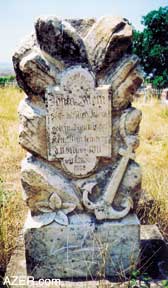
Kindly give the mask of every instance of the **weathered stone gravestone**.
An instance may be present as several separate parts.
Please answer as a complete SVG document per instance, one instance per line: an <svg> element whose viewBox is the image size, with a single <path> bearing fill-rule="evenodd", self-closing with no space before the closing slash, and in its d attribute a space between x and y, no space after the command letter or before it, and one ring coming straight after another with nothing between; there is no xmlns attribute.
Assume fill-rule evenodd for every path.
<svg viewBox="0 0 168 288"><path fill-rule="evenodd" d="M30 210L24 229L27 269L28 274L37 278L62 278L95 277L104 275L109 276L119 275L123 271L128 272L137 261L139 253L139 221L133 212L139 200L141 188L141 173L139 165L134 161L134 152L138 145L138 130L141 119L141 112L131 106L134 94L142 82L138 59L135 55L131 55L132 30L127 21L119 17L104 17L97 21L92 19L86 20L68 20L62 21L54 17L48 18L39 18L35 24L35 33L24 41L13 57L14 65L19 86L24 90L26 95L19 108L20 120L20 144L29 152L22 164L22 182L25 200Z"/></svg>

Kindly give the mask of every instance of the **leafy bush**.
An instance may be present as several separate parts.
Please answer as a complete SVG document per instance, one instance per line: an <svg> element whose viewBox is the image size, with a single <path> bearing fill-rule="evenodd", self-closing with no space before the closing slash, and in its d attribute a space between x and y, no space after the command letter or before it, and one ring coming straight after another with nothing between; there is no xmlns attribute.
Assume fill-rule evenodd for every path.
<svg viewBox="0 0 168 288"><path fill-rule="evenodd" d="M142 32L138 31L134 31L133 36L133 49L134 53L138 55L140 58L142 66L143 66L148 78L155 88L164 88L168 86L168 6L162 7L157 10L152 11L143 17L142 23L145 27Z"/></svg>
<svg viewBox="0 0 168 288"><path fill-rule="evenodd" d="M13 81L14 79L15 81L15 76L11 75L7 76L0 76L0 86L4 86L5 84Z"/></svg>

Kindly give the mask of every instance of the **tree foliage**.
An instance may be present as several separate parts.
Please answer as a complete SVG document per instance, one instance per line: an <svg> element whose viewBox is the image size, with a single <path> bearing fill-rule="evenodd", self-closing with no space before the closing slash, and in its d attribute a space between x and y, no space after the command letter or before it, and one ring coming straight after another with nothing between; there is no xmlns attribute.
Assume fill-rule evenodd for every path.
<svg viewBox="0 0 168 288"><path fill-rule="evenodd" d="M15 76L11 75L7 76L0 76L0 86L4 86L6 83L10 83L11 81L15 80Z"/></svg>
<svg viewBox="0 0 168 288"><path fill-rule="evenodd" d="M134 30L133 37L133 51L139 56L145 72L155 88L163 88L168 87L168 6L165 7L162 7L157 10L152 11L142 18L142 23L145 27L143 32L138 31Z"/></svg>

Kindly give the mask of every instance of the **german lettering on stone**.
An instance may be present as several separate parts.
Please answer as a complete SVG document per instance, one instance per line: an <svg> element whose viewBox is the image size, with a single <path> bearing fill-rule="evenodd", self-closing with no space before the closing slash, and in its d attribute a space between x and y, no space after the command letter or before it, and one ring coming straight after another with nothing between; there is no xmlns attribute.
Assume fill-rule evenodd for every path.
<svg viewBox="0 0 168 288"><path fill-rule="evenodd" d="M57 159L62 159L64 167L72 174L82 176L87 174L95 167L99 157L111 157L112 117L112 105L109 85L103 85L99 87L95 88L95 80L91 74L87 69L79 68L73 68L66 73L63 77L60 86L56 86L48 89L46 93L47 115L48 147L48 160L53 161Z"/></svg>

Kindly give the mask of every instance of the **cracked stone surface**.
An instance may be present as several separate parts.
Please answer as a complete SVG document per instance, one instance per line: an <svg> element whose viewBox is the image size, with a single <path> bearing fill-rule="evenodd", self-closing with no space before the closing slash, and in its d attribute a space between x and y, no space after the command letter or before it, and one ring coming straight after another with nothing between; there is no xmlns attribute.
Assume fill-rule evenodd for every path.
<svg viewBox="0 0 168 288"><path fill-rule="evenodd" d="M50 252L50 246L52 241L57 249L64 247L67 240L67 232L72 245L81 241L80 236L87 230L92 232L92 240L97 234L102 239L104 248L106 244L110 247L107 253L108 264L105 268L108 275L114 275L115 271L110 262L112 255L117 262L121 257L125 262L125 267L129 265L128 256L133 240L132 235L137 235L139 227L137 222L130 228L128 219L138 204L141 192L141 170L135 159L135 151L139 144L139 127L142 116L140 111L132 106L133 98L143 79L138 57L131 54L132 36L132 29L127 20L120 17L107 16L99 19L66 19L62 20L56 17L39 17L35 23L33 34L26 38L17 49L13 56L13 62L18 84L26 94L19 106L19 116L20 120L19 139L20 144L28 153L22 164L21 178L24 198L29 208L29 225L25 231L27 268L30 272L34 264L39 261L40 253L44 258L44 249L47 248L47 264L40 266L39 270L35 272L37 279L43 272L47 278L52 274L49 267L52 261L56 264ZM77 255L72 271L67 270L62 254L59 255L57 271L61 277L71 277L86 276L89 272L79 259L77 246L75 252L70 249L69 260L73 263L73 252ZM93 273L100 268L98 263L99 259L95 257L95 264L90 261L91 253L89 241L85 255L91 265ZM117 248L119 252L113 250L112 246L118 239L123 240L118 242ZM135 245L139 247L138 235L134 241ZM124 243L123 232L128 242ZM58 231L61 240L56 239ZM61 262L66 271L61 270ZM82 220L84 216L84 224L79 225ZM104 233L112 229L113 233ZM75 267L79 267L79 272L75 271ZM38 253L34 253L35 245ZM99 227L97 233L94 227ZM92 256L97 257L95 251ZM136 258L138 253L136 249Z"/></svg>
<svg viewBox="0 0 168 288"><path fill-rule="evenodd" d="M85 214L71 216L69 226L61 226L55 223L53 223L49 226L31 229L32 225L28 218L25 228L25 232L24 236L26 245L26 253L28 264L28 275L35 275L35 279L44 278L62 278L60 279L84 277L86 279L100 277L102 272L107 276L117 276L121 269L133 268L133 265L137 260L139 253L139 222L135 215L130 215L124 220L120 222L114 221L115 222L94 223L94 220Z"/></svg>

